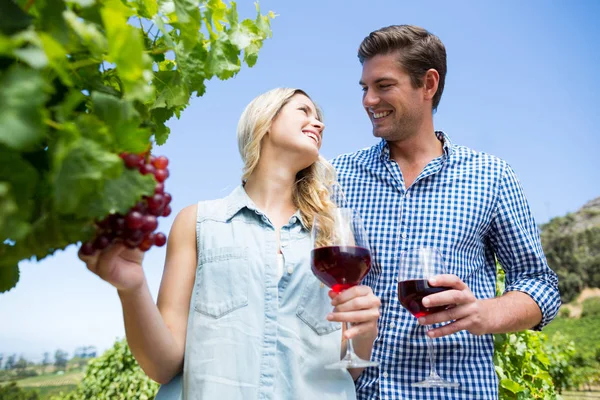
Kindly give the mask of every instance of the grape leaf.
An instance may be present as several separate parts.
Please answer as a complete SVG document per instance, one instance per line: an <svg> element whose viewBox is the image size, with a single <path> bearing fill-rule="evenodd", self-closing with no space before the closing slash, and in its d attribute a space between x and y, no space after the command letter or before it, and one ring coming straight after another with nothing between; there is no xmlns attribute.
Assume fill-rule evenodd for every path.
<svg viewBox="0 0 600 400"><path fill-rule="evenodd" d="M181 106L185 106L188 104L190 96L187 85L185 85L179 71L174 70L172 71L160 71L155 73L154 83L157 91L157 97L154 103L150 109L159 108L169 108Z"/></svg>
<svg viewBox="0 0 600 400"><path fill-rule="evenodd" d="M57 146L53 161L53 180L55 191L55 201L57 213L66 214L89 215L87 211L87 205L101 190L105 180L119 175L123 168L123 163L119 156L107 151L94 141L80 137L72 140L67 137L61 137Z"/></svg>
<svg viewBox="0 0 600 400"><path fill-rule="evenodd" d="M175 11L177 18L177 25L181 32L181 37L183 45L188 48L192 48L195 47L199 40L200 23L201 18L198 0L174 0Z"/></svg>
<svg viewBox="0 0 600 400"><path fill-rule="evenodd" d="M43 140L46 134L46 130L43 121L49 113L42 107L48 98L49 87L39 72L21 67L15 65L0 77L0 127L0 142L16 150L30 150Z"/></svg>
<svg viewBox="0 0 600 400"><path fill-rule="evenodd" d="M206 60L206 68L205 72L207 77L211 77L215 75L219 78L223 80L231 78L240 70L239 49L233 44L230 41L226 34L221 34L217 40L211 43L210 51Z"/></svg>
<svg viewBox="0 0 600 400"><path fill-rule="evenodd" d="M0 157L3 161L0 165L0 237L2 241L9 239L16 240L26 235L29 228L28 222L33 212L34 202L34 197L38 180L38 174L36 170L17 153L12 152L7 148L0 146Z"/></svg>
<svg viewBox="0 0 600 400"><path fill-rule="evenodd" d="M140 153L147 149L149 140L151 133L148 129L141 129L140 125L142 121L132 102L125 100L100 92L93 92L91 98L95 113L105 122L114 138L117 152L127 152Z"/></svg>
<svg viewBox="0 0 600 400"><path fill-rule="evenodd" d="M9 1L3 1L2 6L2 13L0 13L0 32L7 35L11 35L19 31L26 29L32 22L32 18L17 5L13 1L7 0Z"/></svg>
<svg viewBox="0 0 600 400"><path fill-rule="evenodd" d="M125 97L142 101L148 100L153 95L153 86L148 84L152 78L151 58L144 51L144 43L139 31L127 23L131 10L118 0L107 0L107 6L101 9L102 18L109 46L107 61L116 64L118 75L123 85Z"/></svg>
<svg viewBox="0 0 600 400"><path fill-rule="evenodd" d="M182 44L178 44L175 49L176 56L178 61L178 69L185 82L189 87L190 93L196 91L198 96L202 96L205 92L206 88L204 82L205 79L210 79L211 76L205 74L205 62L208 56L208 53L202 44L200 43L190 50Z"/></svg>
<svg viewBox="0 0 600 400"><path fill-rule="evenodd" d="M6 292L15 287L19 280L19 269L17 264L6 265L0 264L0 293Z"/></svg>
<svg viewBox="0 0 600 400"><path fill-rule="evenodd" d="M125 169L123 173L120 177L106 181L103 190L95 196L93 200L88 204L89 208L88 212L90 216L101 218L110 213L118 212L124 214L143 196L152 195L157 182L154 179L152 175L142 175L136 170Z"/></svg>

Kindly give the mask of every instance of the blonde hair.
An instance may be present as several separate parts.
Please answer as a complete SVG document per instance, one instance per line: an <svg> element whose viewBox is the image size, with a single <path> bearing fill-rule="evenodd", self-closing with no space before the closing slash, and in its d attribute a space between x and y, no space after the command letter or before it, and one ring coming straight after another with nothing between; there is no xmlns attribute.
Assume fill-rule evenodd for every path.
<svg viewBox="0 0 600 400"><path fill-rule="evenodd" d="M269 130L273 121L281 110L295 94L301 94L311 99L305 92L299 89L285 88L276 88L256 97L245 109L240 118L237 130L239 151L244 163L242 178L243 184L253 172L258 164L261 153L261 146L262 140ZM293 202L299 209L302 221L309 230L312 228L314 216L318 214L329 218L335 205L330 196L330 188L337 185L335 169L323 157L319 156L316 162L297 173L293 193ZM324 244L332 234L331 230L326 227L317 242ZM317 118L321 121L323 116L320 108L313 102L317 111Z"/></svg>

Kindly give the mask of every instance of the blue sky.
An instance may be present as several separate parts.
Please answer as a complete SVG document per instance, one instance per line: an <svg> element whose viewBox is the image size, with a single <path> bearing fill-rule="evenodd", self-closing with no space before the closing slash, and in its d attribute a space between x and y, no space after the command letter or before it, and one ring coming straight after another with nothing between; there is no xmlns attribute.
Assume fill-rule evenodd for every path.
<svg viewBox="0 0 600 400"><path fill-rule="evenodd" d="M423 26L442 38L448 53L448 72L444 94L434 120L436 129L444 130L454 142L504 158L516 169L538 224L573 211L600 194L600 182L597 153L600 148L600 135L593 128L600 126L600 113L596 110L600 88L597 69L600 64L600 26L596 21L600 8L597 1L443 1L412 2L396 0L378 1L352 1L310 0L289 2L264 0L260 3L262 10L279 14L272 24L273 37L265 43L255 68L244 67L236 79L210 82L205 96L194 99L179 120L170 120L171 138L155 152L169 157L171 175L165 186L173 196L173 215L160 221L160 230L168 233L174 217L180 209L197 201L225 196L239 183L242 164L237 149L235 129L244 106L257 95L276 86L301 87L324 109L326 126L322 154L328 158L375 144L368 118L361 106L360 66L355 53L360 41L371 31L387 25L407 23ZM65 350L71 354L76 347L93 344L103 351L124 334L120 304L115 290L87 271L77 258L75 245L39 263L21 262L21 280L16 288L0 296L0 352L22 354L32 359L40 359L44 351ZM153 296L157 295L164 259L164 248L148 251L144 265ZM241 17L254 17L254 4L247 0L239 0L238 7Z"/></svg>

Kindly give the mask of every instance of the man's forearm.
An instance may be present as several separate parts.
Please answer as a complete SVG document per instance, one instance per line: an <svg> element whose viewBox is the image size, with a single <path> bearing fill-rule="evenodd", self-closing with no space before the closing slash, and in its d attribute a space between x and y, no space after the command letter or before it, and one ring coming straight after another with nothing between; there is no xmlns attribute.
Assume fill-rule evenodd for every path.
<svg viewBox="0 0 600 400"><path fill-rule="evenodd" d="M487 309L488 325L489 326L488 333L505 333L525 330L530 329L538 325L542 319L542 313L536 302L527 293L516 291L510 291L501 296L491 299L480 300Z"/></svg>

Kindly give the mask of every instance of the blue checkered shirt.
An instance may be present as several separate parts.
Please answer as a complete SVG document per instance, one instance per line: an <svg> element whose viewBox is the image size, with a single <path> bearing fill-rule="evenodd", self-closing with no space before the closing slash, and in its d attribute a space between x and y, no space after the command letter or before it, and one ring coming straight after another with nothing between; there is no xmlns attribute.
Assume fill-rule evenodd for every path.
<svg viewBox="0 0 600 400"><path fill-rule="evenodd" d="M444 132L436 132L438 139L443 142L443 154L429 163L410 187L406 189L399 166L390 157L389 148L384 140L370 148L339 156L332 161L350 206L359 210L364 219L374 259L373 267L363 283L370 286L382 302L378 336L374 344L372 359L380 362L380 367L365 369L356 384L358 399L498 399L498 381L493 362L493 334L477 336L464 331L433 340L437 370L441 377L461 384L457 389L434 389L412 388L410 384L425 379L429 374L425 327L417 325L416 318L399 304L397 289L398 262L401 252L413 247L432 246L440 249L450 273L458 275L479 299L494 297L496 277L495 256L506 271L506 291L519 291L527 293L536 301L543 315L538 330L554 318L560 305L556 274L548 266L541 247L539 233L515 173L506 162L496 157L453 144Z"/></svg>

